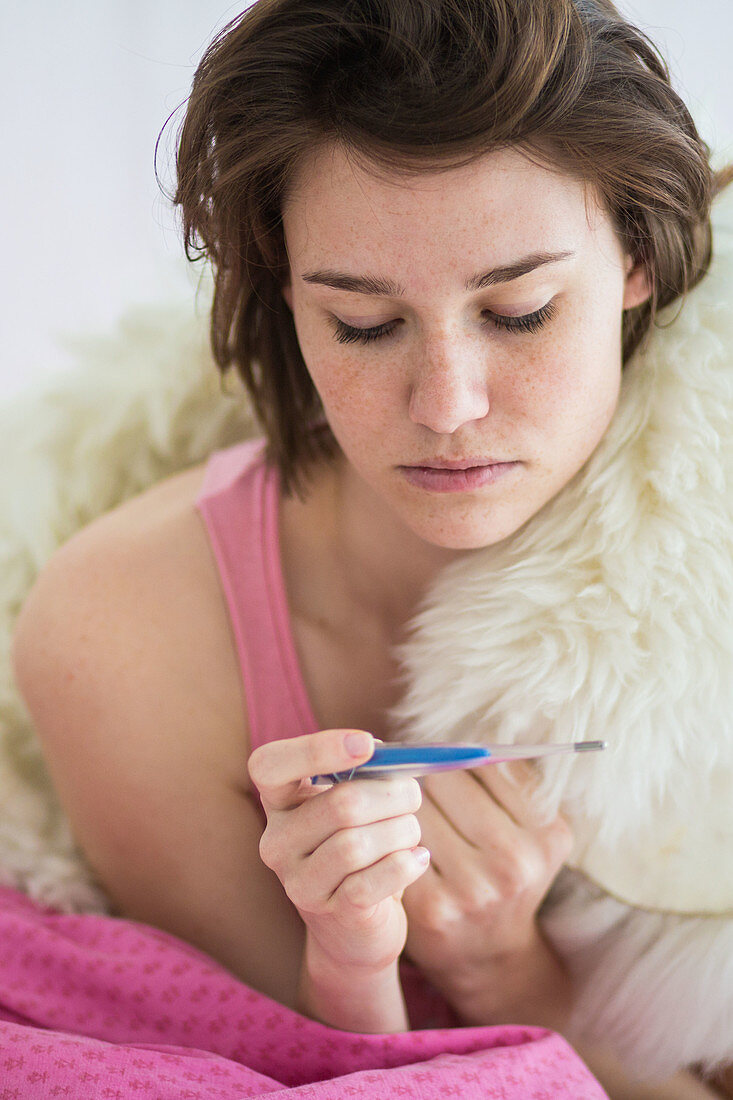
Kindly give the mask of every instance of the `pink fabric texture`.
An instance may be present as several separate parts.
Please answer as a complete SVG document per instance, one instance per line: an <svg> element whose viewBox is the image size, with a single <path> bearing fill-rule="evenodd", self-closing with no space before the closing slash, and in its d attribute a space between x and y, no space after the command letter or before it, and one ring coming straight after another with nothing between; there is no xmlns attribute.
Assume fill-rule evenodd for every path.
<svg viewBox="0 0 733 1100"><path fill-rule="evenodd" d="M93 915L66 915L42 908L14 889L0 887L0 1100L46 1100L55 1096L86 1100L235 1100L261 1096L339 1100L360 1096L381 1100L396 1097L430 1100L459 1095L469 1100L599 1100L607 1095L562 1037L539 1028L492 1027L421 1030L388 1035L346 1033L304 1018L238 981L206 955L173 936L137 922Z"/></svg>

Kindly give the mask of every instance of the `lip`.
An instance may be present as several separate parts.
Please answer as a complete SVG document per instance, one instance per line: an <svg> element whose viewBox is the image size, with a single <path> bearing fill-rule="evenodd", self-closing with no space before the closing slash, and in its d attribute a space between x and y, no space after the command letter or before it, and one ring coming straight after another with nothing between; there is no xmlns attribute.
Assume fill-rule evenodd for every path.
<svg viewBox="0 0 733 1100"><path fill-rule="evenodd" d="M428 491L444 493L449 492L465 492L475 490L493 483L507 475L520 464L518 461L488 463L469 468L429 467L402 466L398 468L406 480L417 487Z"/></svg>
<svg viewBox="0 0 733 1100"><path fill-rule="evenodd" d="M450 459L437 457L435 458L430 458L403 468L417 468L422 469L426 468L456 470L464 470L484 466L490 466L502 464L508 461L493 457L479 457L463 459Z"/></svg>

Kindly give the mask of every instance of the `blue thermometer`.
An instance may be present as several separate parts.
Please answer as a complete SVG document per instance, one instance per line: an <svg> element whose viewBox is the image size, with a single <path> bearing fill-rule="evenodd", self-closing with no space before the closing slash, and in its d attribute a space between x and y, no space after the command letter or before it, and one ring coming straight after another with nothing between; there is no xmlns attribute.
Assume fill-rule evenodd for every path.
<svg viewBox="0 0 733 1100"><path fill-rule="evenodd" d="M532 759L562 753L597 751L606 748L606 742L597 740L557 744L528 745L428 744L394 743L378 743L370 759L355 768L330 774L311 777L314 784L337 783L359 778L383 778L395 775L421 776L437 771L470 768L489 763L498 763L521 759Z"/></svg>

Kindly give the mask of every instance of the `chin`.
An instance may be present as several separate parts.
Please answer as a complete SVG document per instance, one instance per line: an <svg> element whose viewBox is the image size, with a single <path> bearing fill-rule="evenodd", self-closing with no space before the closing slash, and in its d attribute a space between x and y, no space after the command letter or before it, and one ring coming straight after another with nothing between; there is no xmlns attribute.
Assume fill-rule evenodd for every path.
<svg viewBox="0 0 733 1100"><path fill-rule="evenodd" d="M416 533L422 538L433 545L447 550L462 551L480 550L497 544L514 534L525 521L521 521L489 524L456 523L447 527L442 525L440 529L427 526L423 529L415 528Z"/></svg>

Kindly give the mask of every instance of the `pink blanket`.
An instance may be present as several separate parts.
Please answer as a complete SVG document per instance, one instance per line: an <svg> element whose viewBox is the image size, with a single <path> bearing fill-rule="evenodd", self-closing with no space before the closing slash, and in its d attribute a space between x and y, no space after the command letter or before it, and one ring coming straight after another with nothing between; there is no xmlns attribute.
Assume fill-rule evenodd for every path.
<svg viewBox="0 0 733 1100"><path fill-rule="evenodd" d="M542 1029L511 1026L467 1028L441 1026L451 1018L445 1005L409 966L403 970L412 1023L419 1030L389 1035L361 1035L330 1028L303 1017L249 988L204 954L171 935L132 921L89 915L67 915L41 907L16 890L0 887L0 1100L45 1100L57 1097L90 1100L226 1100L263 1096L339 1100L361 1095L378 1100L403 1096L422 1100L450 1096L520 1100L599 1100L607 1095L562 1037Z"/></svg>

